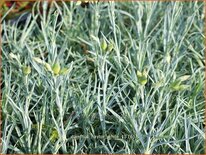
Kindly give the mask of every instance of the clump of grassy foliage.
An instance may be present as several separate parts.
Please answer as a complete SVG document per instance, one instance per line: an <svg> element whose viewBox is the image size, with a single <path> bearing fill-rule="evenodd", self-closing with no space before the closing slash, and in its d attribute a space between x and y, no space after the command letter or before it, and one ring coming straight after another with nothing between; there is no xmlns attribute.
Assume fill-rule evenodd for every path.
<svg viewBox="0 0 206 155"><path fill-rule="evenodd" d="M91 4L84 8L73 2L68 3L62 2L61 5L54 3L54 7L50 9L48 13L38 14L31 14L23 25L17 23L11 24L2 20L2 68L3 72L2 103L2 153L204 153L204 97L203 93L204 81L204 21L203 2L100 2ZM38 2L33 8L38 10Z"/></svg>

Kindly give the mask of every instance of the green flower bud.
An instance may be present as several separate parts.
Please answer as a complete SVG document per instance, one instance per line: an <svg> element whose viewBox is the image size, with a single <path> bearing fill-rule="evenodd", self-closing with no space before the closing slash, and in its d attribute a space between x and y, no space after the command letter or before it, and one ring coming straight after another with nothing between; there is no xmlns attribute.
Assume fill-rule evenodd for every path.
<svg viewBox="0 0 206 155"><path fill-rule="evenodd" d="M147 77L143 76L143 77L138 78L138 80L141 85L145 85L147 82Z"/></svg>
<svg viewBox="0 0 206 155"><path fill-rule="evenodd" d="M44 63L41 59L37 57L33 57L33 60L38 63L43 64Z"/></svg>
<svg viewBox="0 0 206 155"><path fill-rule="evenodd" d="M52 68L53 73L56 75L58 75L60 71L61 68L59 63L55 63Z"/></svg>
<svg viewBox="0 0 206 155"><path fill-rule="evenodd" d="M189 79L190 77L190 75L185 75L178 78L180 81L185 81Z"/></svg>
<svg viewBox="0 0 206 155"><path fill-rule="evenodd" d="M178 80L174 81L174 82L170 84L170 89L173 91L180 91L185 90L190 88L190 86L189 85L185 85L181 84L181 80Z"/></svg>
<svg viewBox="0 0 206 155"><path fill-rule="evenodd" d="M110 43L107 48L107 51L110 52L112 51L114 47L113 43Z"/></svg>
<svg viewBox="0 0 206 155"><path fill-rule="evenodd" d="M139 71L137 71L137 75L138 81L141 85L145 85L147 82L147 74L145 70L143 73Z"/></svg>
<svg viewBox="0 0 206 155"><path fill-rule="evenodd" d="M47 71L53 72L52 68L51 68L50 64L46 63L44 65Z"/></svg>
<svg viewBox="0 0 206 155"><path fill-rule="evenodd" d="M31 69L30 66L23 66L23 71L24 75L27 75L31 73Z"/></svg>
<svg viewBox="0 0 206 155"><path fill-rule="evenodd" d="M101 49L105 51L107 48L107 43L105 39L103 39L101 43Z"/></svg>
<svg viewBox="0 0 206 155"><path fill-rule="evenodd" d="M147 71L145 68L142 74L143 76L147 77L148 72Z"/></svg>
<svg viewBox="0 0 206 155"><path fill-rule="evenodd" d="M10 59L16 59L17 60L18 59L17 55L16 55L12 53L10 53L9 56Z"/></svg>
<svg viewBox="0 0 206 155"><path fill-rule="evenodd" d="M59 137L58 132L56 129L53 129L50 137L51 142L54 143L58 138Z"/></svg>
<svg viewBox="0 0 206 155"><path fill-rule="evenodd" d="M137 76L138 78L142 76L142 73L139 71L137 71Z"/></svg>
<svg viewBox="0 0 206 155"><path fill-rule="evenodd" d="M170 84L170 89L173 91L178 91L180 89L181 81L179 80L177 80L173 82Z"/></svg>
<svg viewBox="0 0 206 155"><path fill-rule="evenodd" d="M63 68L61 69L59 74L64 75L66 75L69 71L69 69L67 68Z"/></svg>

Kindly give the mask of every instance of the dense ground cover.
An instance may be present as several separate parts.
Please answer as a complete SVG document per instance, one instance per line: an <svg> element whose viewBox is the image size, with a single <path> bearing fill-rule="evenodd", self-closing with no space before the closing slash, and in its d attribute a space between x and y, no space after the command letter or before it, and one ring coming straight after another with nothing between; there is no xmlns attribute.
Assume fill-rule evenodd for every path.
<svg viewBox="0 0 206 155"><path fill-rule="evenodd" d="M48 13L38 14L31 14L23 24L10 24L2 19L2 77L3 81L2 92L2 135L3 153L204 153L204 74L204 49L204 7L203 2L102 2L90 4L86 8L71 2L67 4L63 3L61 5L54 3L54 7ZM38 10L38 3L33 8Z"/></svg>

